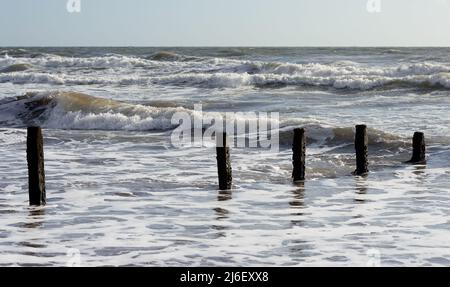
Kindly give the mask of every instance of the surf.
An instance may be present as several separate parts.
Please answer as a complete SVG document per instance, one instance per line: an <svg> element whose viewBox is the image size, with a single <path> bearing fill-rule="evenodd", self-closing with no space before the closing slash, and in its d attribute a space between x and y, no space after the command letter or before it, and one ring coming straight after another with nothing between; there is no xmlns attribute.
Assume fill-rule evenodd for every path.
<svg viewBox="0 0 450 287"><path fill-rule="evenodd" d="M29 92L19 96L0 100L0 122L2 126L18 128L35 125L53 129L128 131L171 131L182 127L179 122L173 122L174 115L184 114L190 117L190 121L200 123L195 126L205 130L211 126L212 120L215 116L224 116L219 113L200 111L183 107L168 106L164 104L160 106L154 106L131 103L93 96L78 92L52 91L50 92ZM277 127L280 146L288 149L292 143L292 132L295 127L303 126L308 132L308 143L317 146L322 146L352 148L354 134L353 127L337 126L314 120L309 121L304 119L288 118L276 123L270 123L269 126ZM401 136L375 129L369 128L368 132L370 144L377 147L395 150L407 146L408 140ZM227 115L227 121L231 120L237 125L251 125L251 120L246 113L234 113L232 117ZM251 139L252 135L240 135ZM185 129L191 129L190 125Z"/></svg>

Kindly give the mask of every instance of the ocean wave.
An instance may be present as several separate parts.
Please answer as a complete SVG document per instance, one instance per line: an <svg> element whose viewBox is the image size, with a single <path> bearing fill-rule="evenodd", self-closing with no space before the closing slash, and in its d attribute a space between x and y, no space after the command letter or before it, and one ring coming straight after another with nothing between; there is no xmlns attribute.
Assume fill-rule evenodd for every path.
<svg viewBox="0 0 450 287"><path fill-rule="evenodd" d="M31 125L38 125L45 128L62 129L103 130L129 130L136 131L169 130L176 128L180 122L172 122L173 114L181 112L185 113L190 117L192 122L203 117L203 130L211 126L211 119L218 115L218 113L202 112L181 107L169 107L165 105L160 107L128 103L87 95L82 93L54 91L55 92L31 92L18 97L4 99L0 101L0 126L19 128ZM292 145L293 128L302 127L307 130L308 143L329 146L352 146L354 138L354 131L352 127L340 127L313 120L305 120L287 119L280 122L276 119L269 118L269 129L273 128L279 132L279 142L281 146L288 146ZM371 145L381 145L388 148L398 148L406 145L407 141L403 137L374 129L368 128L369 141ZM235 114L231 117L227 116L227 120L233 120L237 123L246 124L257 119L250 117L245 114ZM244 135L250 137L257 135Z"/></svg>
<svg viewBox="0 0 450 287"><path fill-rule="evenodd" d="M61 85L67 83L66 79L62 76L48 73L38 73L40 72L32 73L27 73L15 72L13 73L6 73L0 74L0 83L26 84L34 83L37 84L48 84Z"/></svg>
<svg viewBox="0 0 450 287"><path fill-rule="evenodd" d="M160 51L153 54L146 58L155 61L182 61L180 62L187 61L198 61L203 59L204 58L198 57L190 56L178 54L174 52L168 51Z"/></svg>
<svg viewBox="0 0 450 287"><path fill-rule="evenodd" d="M183 111L183 108L173 108L167 107L161 108L127 103L96 97L74 92L55 92L28 93L20 97L3 99L0 103L0 121L3 125L16 127L32 125L39 125L47 128L66 129L109 130L162 130L172 128L176 126L171 123L171 117L176 112Z"/></svg>
<svg viewBox="0 0 450 287"><path fill-rule="evenodd" d="M56 74L52 73L34 72L30 73L26 71L22 72L4 73L0 74L0 83L27 84L31 83L38 84L67 85L110 85L125 86L129 85L144 86L156 85L171 86L184 86L206 88L237 88L244 87L275 88L291 86L312 86L326 88L357 90L368 90L378 88L386 88L405 87L450 89L450 73L444 72L428 75L419 75L399 77L371 76L366 75L340 76L316 76L273 74L224 73L182 73L158 76L152 75L143 76L138 74L126 75L117 74L89 76L90 75L72 75L61 73Z"/></svg>
<svg viewBox="0 0 450 287"><path fill-rule="evenodd" d="M420 75L429 75L439 73L450 73L450 65L426 62L420 63L404 63L394 66L366 66L350 61L339 61L328 64L318 63L312 63L302 64L275 62L262 62L254 61L252 62L245 62L240 65L234 66L227 68L237 72L245 72L251 74L267 74L290 75L296 76L301 75L315 77L348 76L350 75L359 76L373 76L396 77Z"/></svg>
<svg viewBox="0 0 450 287"><path fill-rule="evenodd" d="M419 62L415 63L405 62L394 63L382 66L369 66L348 60L344 60L328 63L304 63L276 62L240 60L231 58L205 56L201 57L181 54L169 51L160 51L148 56L138 56L115 54L107 54L100 56L91 56L83 57L65 56L53 54L42 54L41 57L12 57L7 54L0 58L0 67L5 67L13 64L26 63L43 67L73 67L98 68L114 68L121 67L125 68L136 67L148 67L159 68L168 66L177 67L176 62L182 67L188 68L191 64L197 68L201 67L196 64L199 62L203 63L204 72L208 71L225 73L230 72L234 73L265 74L320 76L348 75L371 76L387 76L392 77L422 75L427 75L445 72L450 72L450 65L436 62ZM184 63L191 60L194 63Z"/></svg>
<svg viewBox="0 0 450 287"><path fill-rule="evenodd" d="M15 84L40 83L56 85L132 85L147 86L151 85L182 86L209 88L235 88L246 87L273 88L289 86L310 86L339 89L364 90L401 87L438 88L446 89L450 88L450 65L432 62L412 63L404 63L388 66L369 66L350 61L338 61L331 63L308 63L304 64L277 62L245 61L225 58L203 57L197 58L164 51L160 51L147 58L109 54L104 56L80 58L51 55L32 59L4 57L0 59L0 83L10 82Z"/></svg>
<svg viewBox="0 0 450 287"><path fill-rule="evenodd" d="M29 69L32 68L32 65L28 64L20 63L16 64L13 64L1 69L0 68L0 73L8 73L24 71Z"/></svg>
<svg viewBox="0 0 450 287"><path fill-rule="evenodd" d="M211 127L212 120L219 114L213 112L209 113L175 106L170 108L165 104L158 106L150 106L138 104L134 104L106 99L75 92L53 91L55 92L30 92L18 97L4 99L0 101L0 124L9 127L22 127L32 125L39 125L47 128L62 129L105 130L131 130L140 131L173 129L180 125L179 121L172 121L173 116L177 113L184 113L183 115L188 117L191 122L202 120L204 123L201 128ZM244 114L236 114L230 119L247 123L257 120ZM192 126L183 126L188 129Z"/></svg>
<svg viewBox="0 0 450 287"><path fill-rule="evenodd" d="M15 58L22 57L33 58L41 56L45 54L38 52L29 50L21 48L8 48L4 49L0 49L0 55L2 55L6 57L17 57Z"/></svg>
<svg viewBox="0 0 450 287"><path fill-rule="evenodd" d="M53 55L50 57L41 58L34 60L39 65L47 67L62 67L60 66L92 68L99 69L101 68L106 69L121 67L124 68L141 67L145 67L154 65L153 61L149 61L138 57L125 56L121 55L112 55L96 57L89 57L85 58L75 57L69 57L57 56Z"/></svg>
<svg viewBox="0 0 450 287"><path fill-rule="evenodd" d="M375 75L371 76L357 75L350 76L346 75L339 76L335 75L330 76L271 74L226 73L185 73L149 78L149 80L152 84L167 85L194 86L198 86L206 88L236 88L245 86L268 87L305 86L331 87L337 89L366 90L382 87L404 86L419 87L423 87L450 88L450 73L442 73L427 75L421 75L398 77L388 77Z"/></svg>
<svg viewBox="0 0 450 287"><path fill-rule="evenodd" d="M99 69L122 68L145 67L161 66L161 63L157 63L153 61L138 57L119 55L109 55L94 57L68 57L57 55L45 55L35 58L29 58L23 57L15 58L7 55L1 58L0 59L0 66L6 66L16 64L21 62L31 64L43 68L59 68L70 67Z"/></svg>
<svg viewBox="0 0 450 287"><path fill-rule="evenodd" d="M146 86L151 84L151 77L143 77L132 75L116 75L96 76L72 75L61 73L35 72L31 73L25 72L16 72L10 73L0 74L0 83L27 84L33 83L38 84L65 85L139 85Z"/></svg>
<svg viewBox="0 0 450 287"><path fill-rule="evenodd" d="M303 122L296 125L288 125L280 129L279 135L280 141L280 145L291 146L293 139L293 129L297 127L305 128L306 131L307 143L319 146L339 147L343 148L345 147L353 150L353 146L355 133L354 127L339 127L325 123L313 122ZM400 148L408 148L410 140L398 135L369 127L367 131L370 147L381 148L397 150Z"/></svg>

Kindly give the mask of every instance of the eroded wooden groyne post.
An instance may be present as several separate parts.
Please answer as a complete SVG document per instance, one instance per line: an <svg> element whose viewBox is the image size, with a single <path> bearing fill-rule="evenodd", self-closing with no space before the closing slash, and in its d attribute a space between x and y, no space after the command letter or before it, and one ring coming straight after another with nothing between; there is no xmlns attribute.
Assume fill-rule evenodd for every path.
<svg viewBox="0 0 450 287"><path fill-rule="evenodd" d="M28 171L29 193L29 204L38 206L46 204L45 173L44 168L44 163L43 140L42 131L40 127L28 127L27 132L27 151Z"/></svg>
<svg viewBox="0 0 450 287"><path fill-rule="evenodd" d="M228 139L226 133L217 133L216 138L216 143L217 165L218 169L219 189L222 190L230 190L232 186L232 170L230 158L230 149Z"/></svg>
<svg viewBox="0 0 450 287"><path fill-rule="evenodd" d="M355 141L356 161L356 170L354 171L354 175L364 175L369 172L368 167L368 140L367 129L366 125L356 125Z"/></svg>
<svg viewBox="0 0 450 287"><path fill-rule="evenodd" d="M305 130L302 128L295 128L294 131L293 144L292 148L293 152L293 168L292 177L294 182L301 181L305 180L305 171L306 149L306 141Z"/></svg>
<svg viewBox="0 0 450 287"><path fill-rule="evenodd" d="M425 164L426 162L426 149L424 133L422 132L415 132L412 140L413 152L412 157L410 161L408 161L409 163L420 164Z"/></svg>

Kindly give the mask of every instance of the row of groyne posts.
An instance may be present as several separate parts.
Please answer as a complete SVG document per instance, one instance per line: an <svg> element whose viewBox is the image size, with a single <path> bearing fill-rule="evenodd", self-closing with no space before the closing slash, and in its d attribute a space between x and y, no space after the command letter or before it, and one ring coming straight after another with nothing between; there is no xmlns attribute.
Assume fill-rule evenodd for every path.
<svg viewBox="0 0 450 287"><path fill-rule="evenodd" d="M27 127L27 152L28 170L29 192L29 204L35 206L46 205L45 173L44 168L44 149L42 129L39 127ZM230 157L230 147L226 132L220 136L216 136L216 149L218 173L219 185L219 190L230 190L232 187L232 169ZM294 182L300 182L305 180L306 146L306 137L304 128L296 128L293 132L293 143L292 147L293 153L292 159L293 167L292 178ZM357 125L355 135L356 168L352 175L361 176L367 175L369 171L368 166L368 137L366 125ZM412 142L412 158L406 163L419 164L425 164L425 144L424 133L415 131Z"/></svg>

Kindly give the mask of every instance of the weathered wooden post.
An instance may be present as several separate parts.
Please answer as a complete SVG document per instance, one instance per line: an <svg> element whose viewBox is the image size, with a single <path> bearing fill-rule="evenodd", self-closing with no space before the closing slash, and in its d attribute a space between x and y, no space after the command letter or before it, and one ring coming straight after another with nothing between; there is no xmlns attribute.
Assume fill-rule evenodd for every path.
<svg viewBox="0 0 450 287"><path fill-rule="evenodd" d="M366 125L356 125L355 141L356 161L356 165L357 165L356 169L353 174L356 175L364 175L368 173L369 172L368 167L368 158L367 160L368 152L368 140L367 129Z"/></svg>
<svg viewBox="0 0 450 287"><path fill-rule="evenodd" d="M36 205L38 206L47 204L46 203L45 176L44 166L44 162L43 141L42 131L40 127L28 127L27 132L27 151L28 171L29 193L29 201L30 205Z"/></svg>
<svg viewBox="0 0 450 287"><path fill-rule="evenodd" d="M216 143L217 165L218 169L219 189L222 190L230 190L232 186L232 169L230 159L230 151L229 144L226 133L216 133Z"/></svg>
<svg viewBox="0 0 450 287"><path fill-rule="evenodd" d="M293 152L293 168L292 177L294 182L301 181L305 180L305 171L306 149L306 143L305 130L302 128L295 128L294 131L293 144L292 148Z"/></svg>
<svg viewBox="0 0 450 287"><path fill-rule="evenodd" d="M426 162L426 148L424 134L423 132L415 132L413 138L412 142L413 148L413 152L411 160L407 162L409 163L418 164L425 164Z"/></svg>

